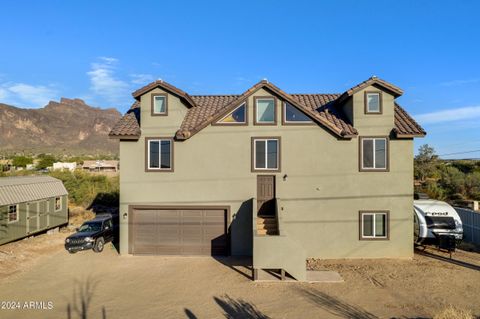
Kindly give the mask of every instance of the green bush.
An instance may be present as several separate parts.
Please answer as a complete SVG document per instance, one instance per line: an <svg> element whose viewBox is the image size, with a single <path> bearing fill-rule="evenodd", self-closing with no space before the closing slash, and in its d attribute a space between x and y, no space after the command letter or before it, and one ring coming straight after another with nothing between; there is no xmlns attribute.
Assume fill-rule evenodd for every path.
<svg viewBox="0 0 480 319"><path fill-rule="evenodd" d="M67 171L54 171L50 173L51 176L62 180L69 194L69 199L73 204L87 208L91 206L94 202L109 206L113 206L118 205L119 184L119 180L118 176L114 177L110 177L103 175L92 174L79 170L73 172Z"/></svg>

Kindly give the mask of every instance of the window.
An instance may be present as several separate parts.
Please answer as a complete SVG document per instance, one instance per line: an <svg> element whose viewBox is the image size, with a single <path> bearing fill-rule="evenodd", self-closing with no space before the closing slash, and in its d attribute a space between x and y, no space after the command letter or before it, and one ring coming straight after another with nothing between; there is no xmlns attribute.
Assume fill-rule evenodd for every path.
<svg viewBox="0 0 480 319"><path fill-rule="evenodd" d="M374 113L378 114L382 113L381 93L379 92L365 92L365 113Z"/></svg>
<svg viewBox="0 0 480 319"><path fill-rule="evenodd" d="M276 138L252 138L252 171L262 170L275 171L280 171L280 138L278 137Z"/></svg>
<svg viewBox="0 0 480 319"><path fill-rule="evenodd" d="M312 120L306 115L298 109L288 103L284 103L284 123L312 123Z"/></svg>
<svg viewBox="0 0 480 319"><path fill-rule="evenodd" d="M360 239L389 239L388 234L389 211L361 211L359 215L360 215Z"/></svg>
<svg viewBox="0 0 480 319"><path fill-rule="evenodd" d="M55 200L55 211L60 211L62 208L62 204L61 197L56 197Z"/></svg>
<svg viewBox="0 0 480 319"><path fill-rule="evenodd" d="M147 138L146 141L147 154L146 159L146 171L173 171L173 140L170 138Z"/></svg>
<svg viewBox="0 0 480 319"><path fill-rule="evenodd" d="M276 116L275 99L270 97L255 97L255 124L276 124Z"/></svg>
<svg viewBox="0 0 480 319"><path fill-rule="evenodd" d="M238 107L227 115L217 122L217 124L246 124L247 122L247 113L246 103L243 103Z"/></svg>
<svg viewBox="0 0 480 319"><path fill-rule="evenodd" d="M8 207L8 222L10 223L14 222L18 222L19 220L19 218L18 205L11 205L9 206Z"/></svg>
<svg viewBox="0 0 480 319"><path fill-rule="evenodd" d="M367 170L388 171L388 139L384 137L382 138L360 138L360 166L361 164L360 170L369 171Z"/></svg>
<svg viewBox="0 0 480 319"><path fill-rule="evenodd" d="M167 95L165 94L152 94L152 105L151 114L152 116L161 115L167 115Z"/></svg>

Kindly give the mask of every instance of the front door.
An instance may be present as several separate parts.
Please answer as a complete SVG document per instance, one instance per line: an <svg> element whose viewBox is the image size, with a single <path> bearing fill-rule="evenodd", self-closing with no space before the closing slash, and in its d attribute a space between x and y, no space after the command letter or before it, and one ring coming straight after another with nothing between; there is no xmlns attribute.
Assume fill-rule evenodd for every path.
<svg viewBox="0 0 480 319"><path fill-rule="evenodd" d="M275 215L275 175L257 175L257 203L258 215Z"/></svg>

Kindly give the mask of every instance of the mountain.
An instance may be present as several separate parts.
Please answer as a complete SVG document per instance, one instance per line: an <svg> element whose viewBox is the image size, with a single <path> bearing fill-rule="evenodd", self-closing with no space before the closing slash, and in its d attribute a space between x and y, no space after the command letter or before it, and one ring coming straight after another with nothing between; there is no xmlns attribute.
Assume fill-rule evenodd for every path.
<svg viewBox="0 0 480 319"><path fill-rule="evenodd" d="M61 98L60 102L50 101L44 108L36 109L24 109L0 103L0 154L19 152L66 154L76 155L85 154L93 155L98 154L118 154L118 140L108 139L109 132L121 115L116 109L102 109L90 106L80 99L73 99Z"/></svg>

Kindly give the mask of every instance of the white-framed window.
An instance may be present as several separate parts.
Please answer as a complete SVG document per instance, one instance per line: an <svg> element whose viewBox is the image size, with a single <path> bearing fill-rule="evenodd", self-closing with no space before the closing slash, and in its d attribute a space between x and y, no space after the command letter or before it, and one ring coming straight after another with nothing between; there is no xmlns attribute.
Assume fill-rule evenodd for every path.
<svg viewBox="0 0 480 319"><path fill-rule="evenodd" d="M8 223L18 222L19 220L19 209L18 205L9 205L8 208Z"/></svg>
<svg viewBox="0 0 480 319"><path fill-rule="evenodd" d="M388 170L388 138L384 137L360 137L360 169L365 171L372 170L384 171Z"/></svg>
<svg viewBox="0 0 480 319"><path fill-rule="evenodd" d="M382 112L381 105L381 94L378 92L367 92L365 93L366 105L366 110L365 108L366 113L380 113Z"/></svg>
<svg viewBox="0 0 480 319"><path fill-rule="evenodd" d="M152 94L152 115L166 115L167 113L167 95L165 94Z"/></svg>
<svg viewBox="0 0 480 319"><path fill-rule="evenodd" d="M285 102L284 105L284 111L283 109L284 115L284 119L285 123L312 123L312 120L306 115L298 109L287 102Z"/></svg>
<svg viewBox="0 0 480 319"><path fill-rule="evenodd" d="M147 144L147 171L173 171L173 140L169 138L149 138L146 140Z"/></svg>
<svg viewBox="0 0 480 319"><path fill-rule="evenodd" d="M247 122L247 112L246 103L242 103L241 105L236 108L216 123L227 124L246 124Z"/></svg>
<svg viewBox="0 0 480 319"><path fill-rule="evenodd" d="M257 124L276 124L276 118L275 99L268 97L259 97L255 99L255 108L256 112L255 117L256 121L254 122Z"/></svg>
<svg viewBox="0 0 480 319"><path fill-rule="evenodd" d="M55 211L60 211L62 208L62 201L61 197L55 197L55 201L54 205Z"/></svg>
<svg viewBox="0 0 480 319"><path fill-rule="evenodd" d="M371 211L373 212L365 211L361 211L359 215L360 215L360 239L388 239L388 235L389 211Z"/></svg>
<svg viewBox="0 0 480 319"><path fill-rule="evenodd" d="M253 138L252 148L253 160L252 158L253 165L252 169L255 171L278 171L280 168L280 138Z"/></svg>

